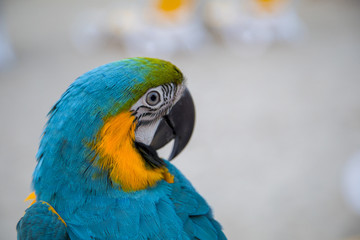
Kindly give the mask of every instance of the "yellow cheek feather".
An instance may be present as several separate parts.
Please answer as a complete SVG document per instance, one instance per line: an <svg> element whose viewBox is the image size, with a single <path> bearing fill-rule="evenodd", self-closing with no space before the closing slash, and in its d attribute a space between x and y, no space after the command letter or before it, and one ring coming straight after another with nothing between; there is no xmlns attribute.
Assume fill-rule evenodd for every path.
<svg viewBox="0 0 360 240"><path fill-rule="evenodd" d="M99 160L95 164L102 169L109 171L109 175L113 182L120 184L122 189L125 191L135 191L154 186L157 182L163 179L169 183L173 183L173 176L168 171L166 167L152 169L146 166L142 157L138 152L134 145L135 135L135 125L134 118L130 112L123 112L107 120L99 133L96 141L92 148L95 150L99 157Z"/></svg>

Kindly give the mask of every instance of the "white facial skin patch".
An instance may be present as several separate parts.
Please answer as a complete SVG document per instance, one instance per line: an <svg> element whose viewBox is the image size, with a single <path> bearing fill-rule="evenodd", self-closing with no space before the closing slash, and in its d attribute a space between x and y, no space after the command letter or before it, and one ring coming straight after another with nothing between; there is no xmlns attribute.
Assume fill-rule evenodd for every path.
<svg viewBox="0 0 360 240"><path fill-rule="evenodd" d="M176 103L180 98L185 88L183 84L178 85L172 84L166 84L150 89L132 106L131 111L136 118L137 122L137 127L135 133L135 141L150 145L155 133L162 118L164 116L169 113L171 109Z"/></svg>

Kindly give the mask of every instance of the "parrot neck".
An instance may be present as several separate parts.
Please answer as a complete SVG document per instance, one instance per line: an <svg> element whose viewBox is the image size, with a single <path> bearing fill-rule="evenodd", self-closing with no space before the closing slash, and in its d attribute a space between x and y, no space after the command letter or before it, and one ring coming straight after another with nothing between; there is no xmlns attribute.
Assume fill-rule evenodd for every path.
<svg viewBox="0 0 360 240"><path fill-rule="evenodd" d="M106 120L105 123L99 132L96 140L92 147L92 149L98 154L98 159L94 161L95 165L101 169L109 172L109 176L112 181L120 185L122 190L127 191L125 192L142 190L155 185L159 181L163 179L169 183L173 183L173 177L165 166L162 166L158 168L151 168L147 166L142 156L139 152L135 145L135 119L130 112L123 112Z"/></svg>

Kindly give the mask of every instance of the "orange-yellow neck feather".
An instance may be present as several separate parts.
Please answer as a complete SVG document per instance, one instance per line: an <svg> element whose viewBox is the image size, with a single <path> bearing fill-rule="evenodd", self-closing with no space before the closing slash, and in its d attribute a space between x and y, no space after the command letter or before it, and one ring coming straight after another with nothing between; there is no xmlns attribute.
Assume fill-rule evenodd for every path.
<svg viewBox="0 0 360 240"><path fill-rule="evenodd" d="M121 188L125 191L135 191L154 186L157 182L163 179L171 183L173 182L173 176L168 171L167 167L152 169L146 166L142 157L134 146L135 134L135 125L134 118L130 112L124 112L108 119L100 131L96 142L93 147L99 156L99 159L96 164L100 168L109 171L110 178L115 182L121 185Z"/></svg>

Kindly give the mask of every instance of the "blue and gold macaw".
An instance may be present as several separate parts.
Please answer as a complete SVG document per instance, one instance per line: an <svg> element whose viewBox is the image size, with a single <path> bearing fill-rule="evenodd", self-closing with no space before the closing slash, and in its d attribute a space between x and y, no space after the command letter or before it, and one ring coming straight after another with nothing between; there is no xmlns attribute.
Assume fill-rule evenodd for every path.
<svg viewBox="0 0 360 240"><path fill-rule="evenodd" d="M18 239L159 239L226 239L218 222L214 219L210 208L203 198L198 194L187 179L172 164L158 157L156 150L174 140L170 161L181 152L189 140L193 129L195 116L192 98L184 83L184 77L178 68L166 61L148 58L132 58L104 65L86 73L77 79L68 89L50 111L48 122L44 131L37 156L38 163L33 175L33 185L35 192L28 197L35 199L17 225Z"/></svg>

